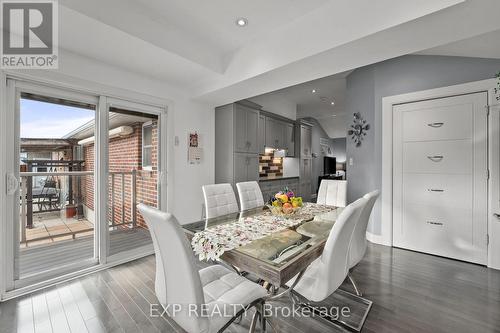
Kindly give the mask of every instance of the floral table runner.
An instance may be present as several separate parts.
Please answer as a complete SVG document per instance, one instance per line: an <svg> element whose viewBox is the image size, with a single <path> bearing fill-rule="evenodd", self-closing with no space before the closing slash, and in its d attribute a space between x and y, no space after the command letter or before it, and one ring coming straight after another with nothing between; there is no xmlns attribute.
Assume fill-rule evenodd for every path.
<svg viewBox="0 0 500 333"><path fill-rule="evenodd" d="M243 217L233 222L225 224L215 225L195 234L192 240L191 244L196 255L198 255L200 260L216 260L225 252L247 244L253 241L288 228L296 226L304 222L312 219L317 215L327 213L336 209L335 207L310 203L304 203L302 209L295 214L287 217L272 215L270 211L266 210L259 214L253 216Z"/></svg>

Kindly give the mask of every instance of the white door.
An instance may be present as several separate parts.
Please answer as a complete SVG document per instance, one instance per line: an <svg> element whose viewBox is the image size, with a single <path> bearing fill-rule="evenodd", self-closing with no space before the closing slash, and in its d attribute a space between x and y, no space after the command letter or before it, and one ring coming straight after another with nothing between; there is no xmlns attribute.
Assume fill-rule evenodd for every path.
<svg viewBox="0 0 500 333"><path fill-rule="evenodd" d="M490 111L489 128L489 167L490 171L489 196L489 217L490 221L489 226L489 235L500 235L500 105L496 99L492 98ZM498 253L500 246L500 238L490 237L489 242L489 249L490 253ZM500 269L500 256L496 255L490 255L488 266L493 268Z"/></svg>
<svg viewBox="0 0 500 333"><path fill-rule="evenodd" d="M393 108L394 124L394 172L393 213L394 221L393 240L394 246L481 264L487 264L487 187L488 177L487 154L487 92L476 93L398 105Z"/></svg>

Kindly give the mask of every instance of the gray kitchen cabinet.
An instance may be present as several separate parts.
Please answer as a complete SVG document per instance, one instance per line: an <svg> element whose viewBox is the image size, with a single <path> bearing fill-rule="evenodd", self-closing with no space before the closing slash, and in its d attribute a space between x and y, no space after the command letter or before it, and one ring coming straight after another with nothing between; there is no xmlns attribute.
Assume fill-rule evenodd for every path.
<svg viewBox="0 0 500 333"><path fill-rule="evenodd" d="M289 157L294 157L295 155L295 127L293 123L285 123L284 126L284 143L283 147L286 151L286 156Z"/></svg>
<svg viewBox="0 0 500 333"><path fill-rule="evenodd" d="M282 138L282 133L280 125L278 120L271 117L266 117L266 129L265 133L266 137L265 142L266 140L266 147L270 148L279 149L281 144Z"/></svg>
<svg viewBox="0 0 500 333"><path fill-rule="evenodd" d="M259 154L263 154L265 153L266 143L266 117L263 115L259 115L259 122L258 126L259 130L258 141L258 146Z"/></svg>
<svg viewBox="0 0 500 333"><path fill-rule="evenodd" d="M215 183L231 183L236 191L235 184L238 182L257 180L259 179L259 153L261 149L261 143L259 143L259 132L264 129L259 128L260 118L260 111L257 105L253 107L236 103L225 105L226 106L217 107L215 113Z"/></svg>
<svg viewBox="0 0 500 333"><path fill-rule="evenodd" d="M300 170L299 168L300 176L300 191L299 195L302 196L304 201L310 201L312 192L312 159L306 158L300 159Z"/></svg>
<svg viewBox="0 0 500 333"><path fill-rule="evenodd" d="M258 143L259 121L259 111L239 104L234 104L234 109L233 113L234 117L234 151L241 152L258 153L259 151Z"/></svg>
<svg viewBox="0 0 500 333"><path fill-rule="evenodd" d="M259 160L258 155L245 153L234 153L234 183L249 181L258 181L259 177Z"/></svg>
<svg viewBox="0 0 500 333"><path fill-rule="evenodd" d="M300 141L299 139L300 147L300 157L305 158L311 158L312 156L312 130L311 126L303 124L300 124Z"/></svg>

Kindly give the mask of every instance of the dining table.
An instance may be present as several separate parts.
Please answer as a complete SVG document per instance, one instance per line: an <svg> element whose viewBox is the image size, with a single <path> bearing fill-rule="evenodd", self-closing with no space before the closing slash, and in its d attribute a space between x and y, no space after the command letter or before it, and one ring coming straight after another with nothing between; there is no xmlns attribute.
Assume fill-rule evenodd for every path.
<svg viewBox="0 0 500 333"><path fill-rule="evenodd" d="M231 266L239 272L249 273L276 289L282 286L305 270L311 263L320 257L331 230L343 208L321 205L313 203L304 203L303 207L287 215L275 214L266 206L213 218L208 218L182 226L199 260L206 261L218 261Z"/></svg>

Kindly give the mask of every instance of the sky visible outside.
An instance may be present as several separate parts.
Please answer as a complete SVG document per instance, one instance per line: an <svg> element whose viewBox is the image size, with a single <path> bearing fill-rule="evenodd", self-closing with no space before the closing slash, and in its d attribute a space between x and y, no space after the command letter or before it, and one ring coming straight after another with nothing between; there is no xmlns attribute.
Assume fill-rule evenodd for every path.
<svg viewBox="0 0 500 333"><path fill-rule="evenodd" d="M91 110L68 106L37 101L25 99L21 99L20 104L20 134L21 138L60 138L88 122L94 119L95 112Z"/></svg>

